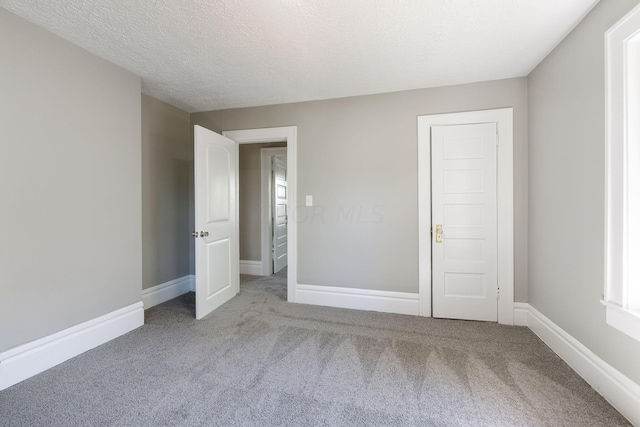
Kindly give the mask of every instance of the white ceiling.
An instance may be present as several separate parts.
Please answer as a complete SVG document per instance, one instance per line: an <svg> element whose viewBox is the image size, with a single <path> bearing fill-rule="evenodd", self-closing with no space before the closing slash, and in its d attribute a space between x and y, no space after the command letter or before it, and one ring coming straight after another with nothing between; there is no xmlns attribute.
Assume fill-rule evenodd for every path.
<svg viewBox="0 0 640 427"><path fill-rule="evenodd" d="M1 6L142 77L143 92L191 112L342 97L525 76L550 52L599 0L192 0L0 0Z"/></svg>

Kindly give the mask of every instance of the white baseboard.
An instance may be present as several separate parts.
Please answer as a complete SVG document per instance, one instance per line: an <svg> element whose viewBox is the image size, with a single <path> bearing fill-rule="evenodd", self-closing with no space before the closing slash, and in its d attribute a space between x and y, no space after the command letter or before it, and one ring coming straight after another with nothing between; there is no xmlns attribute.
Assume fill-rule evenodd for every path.
<svg viewBox="0 0 640 427"><path fill-rule="evenodd" d="M89 350L118 337L143 325L144 321L143 302L139 302L48 336L0 353L0 391L7 388Z"/></svg>
<svg viewBox="0 0 640 427"><path fill-rule="evenodd" d="M144 310L160 304L188 292L191 290L191 276L187 275L180 278L145 289L142 292L142 299L144 306Z"/></svg>
<svg viewBox="0 0 640 427"><path fill-rule="evenodd" d="M195 292L196 290L196 286L195 275L189 275L190 290L191 292Z"/></svg>
<svg viewBox="0 0 640 427"><path fill-rule="evenodd" d="M528 316L529 304L525 303L515 302L514 305L514 314L513 318L514 322L514 326L528 326Z"/></svg>
<svg viewBox="0 0 640 427"><path fill-rule="evenodd" d="M419 294L361 289L298 284L296 287L296 303L355 309L362 310L415 315L419 315L420 311L419 306Z"/></svg>
<svg viewBox="0 0 640 427"><path fill-rule="evenodd" d="M607 363L569 334L529 304L526 304L527 316L527 326L547 345L612 405L634 425L640 426L640 386Z"/></svg>
<svg viewBox="0 0 640 427"><path fill-rule="evenodd" d="M240 274L245 274L249 275L262 276L263 274L263 265L261 261L245 260L239 260L239 266Z"/></svg>

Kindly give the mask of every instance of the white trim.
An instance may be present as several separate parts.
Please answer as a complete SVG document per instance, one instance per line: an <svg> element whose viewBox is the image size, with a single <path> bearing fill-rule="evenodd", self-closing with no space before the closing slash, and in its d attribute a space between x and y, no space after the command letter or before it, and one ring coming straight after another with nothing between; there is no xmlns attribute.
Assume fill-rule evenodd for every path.
<svg viewBox="0 0 640 427"><path fill-rule="evenodd" d="M633 424L640 426L640 386L603 360L577 340L529 304L528 311L528 326L532 331L614 407Z"/></svg>
<svg viewBox="0 0 640 427"><path fill-rule="evenodd" d="M514 245L513 166L513 107L490 110L456 113L418 116L418 178L419 200L419 278L420 316L431 316L431 212L431 155L430 151L431 139L430 127L438 125L448 125L497 122L499 134L497 173L497 197L498 201L497 212L498 240L498 284L500 291L500 297L498 301L498 324L514 325Z"/></svg>
<svg viewBox="0 0 640 427"><path fill-rule="evenodd" d="M222 134L234 140L239 144L250 144L272 142L285 142L289 143L291 138L295 137L297 130L297 126L289 126L287 127L282 127L262 128L238 130L233 130L223 131Z"/></svg>
<svg viewBox="0 0 640 427"><path fill-rule="evenodd" d="M627 335L639 341L640 341L640 314L620 307L613 303L604 301L600 301L606 308L606 321L608 325L613 327Z"/></svg>
<svg viewBox="0 0 640 427"><path fill-rule="evenodd" d="M272 227L272 206L271 189L272 177L271 173L272 169L271 158L277 155L286 155L287 151L286 147L280 147L276 148L265 148L261 149L261 248L262 260L268 260L262 264L262 276L269 276L273 274L272 245L273 245L272 238L273 234Z"/></svg>
<svg viewBox="0 0 640 427"><path fill-rule="evenodd" d="M143 303L141 301L131 305L48 336L0 353L0 390L5 389L89 350L118 337L143 325L144 319Z"/></svg>
<svg viewBox="0 0 640 427"><path fill-rule="evenodd" d="M605 252L604 303L607 308L606 323L639 341L640 334L638 305L640 297L634 272L637 262L633 251L638 251L636 240L639 233L635 224L629 224L629 217L635 219L638 200L634 200L635 187L640 179L635 168L628 164L629 159L637 158L639 147L640 130L635 119L640 108L639 101L626 95L630 92L636 93L639 85L637 57L633 60L631 55L640 55L637 38L640 31L640 4L629 12L605 33L605 201Z"/></svg>
<svg viewBox="0 0 640 427"><path fill-rule="evenodd" d="M418 116L418 190L419 230L418 236L419 240L419 285L420 315L430 317L432 313L432 301L431 240L431 152L430 148L431 132L431 124L425 120L423 116Z"/></svg>
<svg viewBox="0 0 640 427"><path fill-rule="evenodd" d="M419 300L419 295L414 293L408 293L363 289L297 284L297 303L344 308L392 313L396 313L414 315L419 315L420 311Z"/></svg>
<svg viewBox="0 0 640 427"><path fill-rule="evenodd" d="M244 260L239 260L239 266L240 274L252 275L257 276L264 276L263 271L263 265L262 261Z"/></svg>
<svg viewBox="0 0 640 427"><path fill-rule="evenodd" d="M528 317L529 303L514 302L514 326L528 326Z"/></svg>
<svg viewBox="0 0 640 427"><path fill-rule="evenodd" d="M222 134L232 139L240 144L285 141L287 144L287 174L289 216L288 231L288 245L287 300L290 302L297 302L296 297L297 265L297 203L297 126L242 130L224 131Z"/></svg>
<svg viewBox="0 0 640 427"><path fill-rule="evenodd" d="M180 278L176 279L142 290L142 301L145 310L160 304L191 291L191 275L187 275Z"/></svg>
<svg viewBox="0 0 640 427"><path fill-rule="evenodd" d="M195 292L196 290L196 282L195 275L191 275L187 276L189 277L190 290L191 292Z"/></svg>

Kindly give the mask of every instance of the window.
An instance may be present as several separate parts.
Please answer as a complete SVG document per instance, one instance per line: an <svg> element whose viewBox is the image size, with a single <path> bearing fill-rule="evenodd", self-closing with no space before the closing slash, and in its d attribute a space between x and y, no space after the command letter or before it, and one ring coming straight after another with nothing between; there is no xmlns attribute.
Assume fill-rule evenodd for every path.
<svg viewBox="0 0 640 427"><path fill-rule="evenodd" d="M607 323L640 341L640 5L623 18L606 33L606 196L606 268L604 304L607 308Z"/></svg>

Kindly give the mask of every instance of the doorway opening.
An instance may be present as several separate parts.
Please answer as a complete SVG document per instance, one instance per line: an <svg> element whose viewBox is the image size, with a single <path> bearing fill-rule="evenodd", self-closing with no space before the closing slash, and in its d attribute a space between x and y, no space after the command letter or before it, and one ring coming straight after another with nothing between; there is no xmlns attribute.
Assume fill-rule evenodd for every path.
<svg viewBox="0 0 640 427"><path fill-rule="evenodd" d="M240 274L256 276L270 276L276 272L285 277L288 258L287 248L288 232L288 220L287 151L286 142L266 142L255 144L244 144L239 146L239 215L240 257L239 264Z"/></svg>
<svg viewBox="0 0 640 427"><path fill-rule="evenodd" d="M280 209L280 221L286 221L286 267L282 267L276 274L281 275L286 274L287 292L287 301L296 302L297 260L297 225L295 219L296 209L296 187L297 165L296 161L297 135L297 126L227 131L221 133L239 144L241 148L248 144L254 145L268 143L274 144L281 143L283 152L274 156L284 156L283 160L286 164L285 176L286 180L286 209ZM253 272L263 272L256 275L270 276L274 270L272 250L274 229L272 218L279 213L272 213L271 205L275 207L275 202L268 203L274 195L269 188L276 185L264 184L272 182L269 176L272 166L264 164L265 158L260 151L261 194L259 211L252 213L260 216L260 262L252 264ZM267 155L266 158L271 158L275 155ZM247 267L251 267L251 264L243 264ZM259 148L269 150L273 148ZM241 263L241 272L243 267Z"/></svg>

